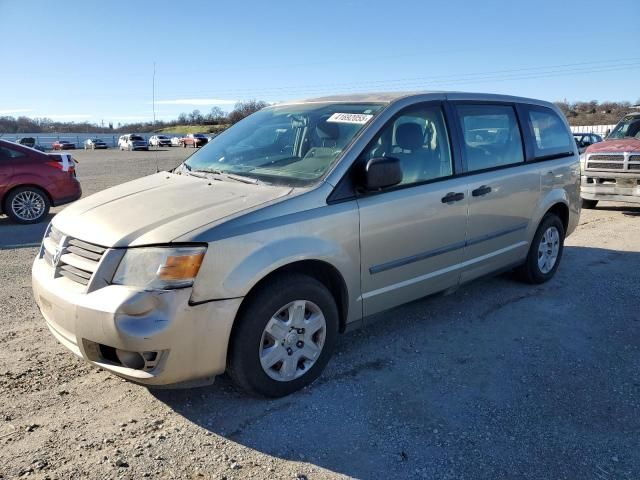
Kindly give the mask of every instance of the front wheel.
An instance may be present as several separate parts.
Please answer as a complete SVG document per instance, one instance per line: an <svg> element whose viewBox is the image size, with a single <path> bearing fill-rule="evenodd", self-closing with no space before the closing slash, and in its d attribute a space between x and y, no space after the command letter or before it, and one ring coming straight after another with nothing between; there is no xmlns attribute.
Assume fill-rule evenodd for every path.
<svg viewBox="0 0 640 480"><path fill-rule="evenodd" d="M337 307L334 298L324 285L313 278L298 273L274 278L262 286L247 299L241 310L231 338L227 370L233 381L239 386L250 393L273 397L285 396L310 384L319 376L331 357L337 337L339 324Z"/></svg>
<svg viewBox="0 0 640 480"><path fill-rule="evenodd" d="M44 219L48 214L50 209L50 202L47 194L40 189L35 187L20 187L11 192L7 197L3 209L6 214L14 221L21 224L30 224L37 223Z"/></svg>
<svg viewBox="0 0 640 480"><path fill-rule="evenodd" d="M595 209L597 205L598 201L599 200L592 200L581 198L581 207L584 209Z"/></svg>
<svg viewBox="0 0 640 480"><path fill-rule="evenodd" d="M564 225L559 217L552 213L548 213L542 220L535 234L525 263L520 267L519 272L522 279L528 283L537 284L546 282L553 277L560 263L563 251L565 235Z"/></svg>

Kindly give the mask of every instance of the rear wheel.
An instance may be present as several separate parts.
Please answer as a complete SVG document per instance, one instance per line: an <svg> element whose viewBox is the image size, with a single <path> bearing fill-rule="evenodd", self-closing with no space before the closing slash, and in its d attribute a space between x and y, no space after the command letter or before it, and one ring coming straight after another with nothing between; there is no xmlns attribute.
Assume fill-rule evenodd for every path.
<svg viewBox="0 0 640 480"><path fill-rule="evenodd" d="M271 397L280 397L296 391L313 382L322 372L333 352L338 332L338 313L335 300L325 286L313 278L298 273L275 278L261 287L248 298L239 315L230 344L227 371L235 383L248 392Z"/></svg>
<svg viewBox="0 0 640 480"><path fill-rule="evenodd" d="M14 190L7 196L2 210L14 221L21 224L30 224L37 223L44 219L48 214L50 209L50 202L46 193L37 187L21 187Z"/></svg>
<svg viewBox="0 0 640 480"><path fill-rule="evenodd" d="M595 209L597 205L598 201L599 200L591 200L582 198L581 201L581 207L584 209Z"/></svg>
<svg viewBox="0 0 640 480"><path fill-rule="evenodd" d="M556 215L552 213L548 213L542 220L534 236L525 264L520 267L519 272L522 279L528 283L537 284L543 283L551 279L554 275L560 263L563 251L565 234L564 226L560 218Z"/></svg>

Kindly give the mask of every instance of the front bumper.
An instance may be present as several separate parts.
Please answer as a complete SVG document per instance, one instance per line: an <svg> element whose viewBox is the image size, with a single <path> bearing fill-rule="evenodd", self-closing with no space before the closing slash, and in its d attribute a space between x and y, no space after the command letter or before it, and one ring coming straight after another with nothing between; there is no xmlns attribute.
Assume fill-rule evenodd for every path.
<svg viewBox="0 0 640 480"><path fill-rule="evenodd" d="M167 385L206 380L223 373L226 367L227 348L233 322L242 299L215 301L194 305L189 304L191 288L161 291L142 291L125 286L111 285L86 293L84 287L64 277L53 278L53 269L42 259L36 258L32 270L32 286L35 299L53 336L75 354L93 364L129 380L146 385ZM131 368L116 355L116 351L138 354L144 359L144 366Z"/></svg>
<svg viewBox="0 0 640 480"><path fill-rule="evenodd" d="M599 171L585 170L581 177L581 197L590 200L617 201L631 203L640 203L640 175L633 173L626 173L606 171Z"/></svg>

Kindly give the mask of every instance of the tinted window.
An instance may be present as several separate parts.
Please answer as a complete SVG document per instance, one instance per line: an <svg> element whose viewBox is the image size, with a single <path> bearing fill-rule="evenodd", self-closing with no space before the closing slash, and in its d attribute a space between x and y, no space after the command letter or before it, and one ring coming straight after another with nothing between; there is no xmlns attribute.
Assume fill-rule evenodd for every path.
<svg viewBox="0 0 640 480"><path fill-rule="evenodd" d="M550 109L542 107L530 108L528 113L535 140L535 153L536 157L574 151L572 146L571 137L564 123L555 112ZM584 136L583 141L590 141L589 136Z"/></svg>
<svg viewBox="0 0 640 480"><path fill-rule="evenodd" d="M432 106L417 106L406 110L386 125L380 132L364 153L366 159L385 156L399 159L403 174L402 184L410 184L453 175L449 142L443 115L440 107Z"/></svg>
<svg viewBox="0 0 640 480"><path fill-rule="evenodd" d="M461 125L464 140L463 145L468 171L474 171L523 162L524 158L521 136L515 111L511 106L495 105L458 105L457 110Z"/></svg>
<svg viewBox="0 0 640 480"><path fill-rule="evenodd" d="M23 157L25 156L25 154L16 150L11 149L6 147L0 147L0 160L9 159L13 159Z"/></svg>

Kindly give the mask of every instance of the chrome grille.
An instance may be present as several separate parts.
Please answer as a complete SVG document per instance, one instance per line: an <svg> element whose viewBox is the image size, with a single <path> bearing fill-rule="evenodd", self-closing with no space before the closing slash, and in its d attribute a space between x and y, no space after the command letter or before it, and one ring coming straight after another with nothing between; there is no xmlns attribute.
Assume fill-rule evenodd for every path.
<svg viewBox="0 0 640 480"><path fill-rule="evenodd" d="M590 161L588 163L588 168L592 168L613 169L620 170L624 169L624 164L622 163L599 162L594 162Z"/></svg>
<svg viewBox="0 0 640 480"><path fill-rule="evenodd" d="M54 270L54 277L63 276L77 283L87 286L94 272L95 272L106 248L93 244L65 235L51 225L45 234L42 249L41 256Z"/></svg>
<svg viewBox="0 0 640 480"><path fill-rule="evenodd" d="M607 153L587 154L586 169L589 170L630 171L634 173L640 170L640 155L626 152L624 153Z"/></svg>
<svg viewBox="0 0 640 480"><path fill-rule="evenodd" d="M589 160L592 161L618 161L623 162L624 160L624 155L622 154L612 154L602 155L594 154L589 156Z"/></svg>

